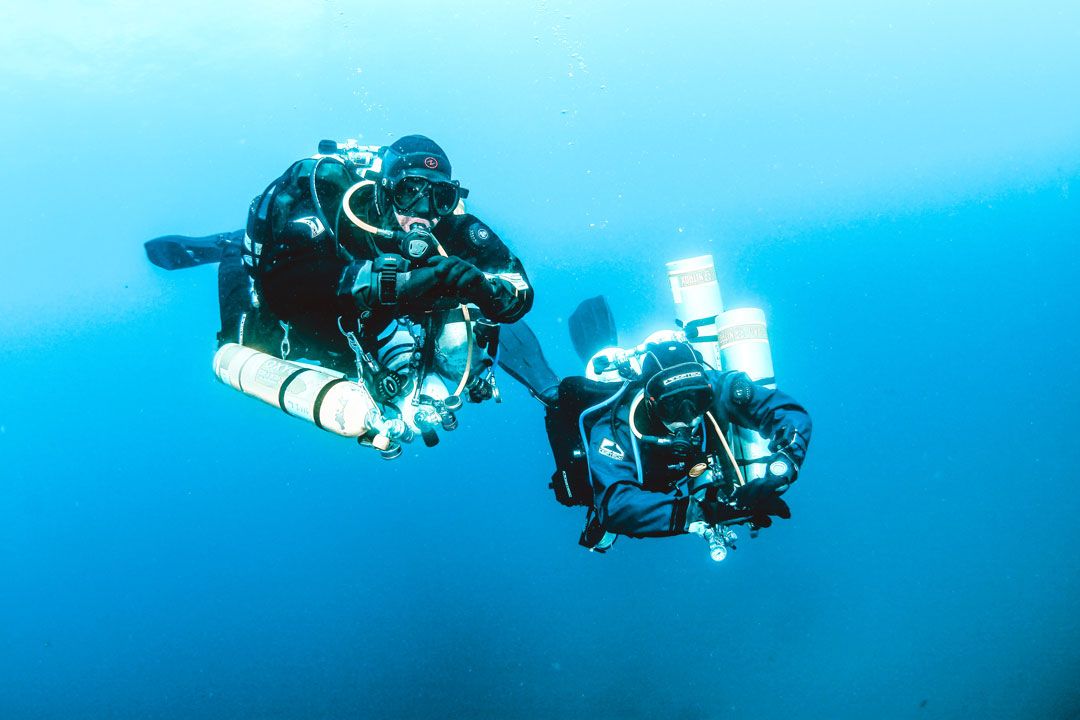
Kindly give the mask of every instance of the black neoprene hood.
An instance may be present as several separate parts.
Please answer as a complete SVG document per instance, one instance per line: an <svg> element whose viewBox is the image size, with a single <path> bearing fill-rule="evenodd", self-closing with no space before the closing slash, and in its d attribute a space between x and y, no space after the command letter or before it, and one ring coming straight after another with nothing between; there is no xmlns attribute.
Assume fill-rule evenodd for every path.
<svg viewBox="0 0 1080 720"><path fill-rule="evenodd" d="M448 157L441 147L431 139L421 135L407 135L395 141L389 148L384 168L384 176L392 182L406 175L415 175L422 176L434 181L451 181L452 168Z"/></svg>

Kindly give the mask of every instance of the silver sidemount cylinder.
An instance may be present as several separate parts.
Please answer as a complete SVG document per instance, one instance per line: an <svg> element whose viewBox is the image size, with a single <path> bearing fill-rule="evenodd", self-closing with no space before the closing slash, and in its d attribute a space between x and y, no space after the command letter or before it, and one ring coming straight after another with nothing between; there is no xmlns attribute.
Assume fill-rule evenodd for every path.
<svg viewBox="0 0 1080 720"><path fill-rule="evenodd" d="M402 375L408 375L413 355L418 349L416 340L405 324L394 320L378 338L380 346L376 354L376 359L379 364L386 369Z"/></svg>
<svg viewBox="0 0 1080 720"><path fill-rule="evenodd" d="M721 358L720 367L724 370L745 372L754 382L760 382L770 388L776 388L773 365L764 311L756 308L731 309L717 317L717 345ZM747 428L734 428L732 450L738 460L754 460L769 456L768 440L755 431ZM747 481L763 477L766 469L763 463L744 465L744 473Z"/></svg>
<svg viewBox="0 0 1080 720"><path fill-rule="evenodd" d="M397 409L401 421L408 430L403 436L410 438L412 434L420 431L423 423L417 419L418 411L428 408L410 400L411 395L427 394L441 400L447 396L448 392L439 378L426 377L422 389L416 386L418 379L417 374L411 364L415 353L420 351L419 344L409 325L402 321L396 319L377 337L380 344L375 360L384 368L397 373L402 382L397 393L391 400L391 404Z"/></svg>
<svg viewBox="0 0 1080 720"><path fill-rule="evenodd" d="M486 353L482 348L478 347L472 327L474 321L466 321L460 316L455 320L446 322L435 340L434 365L435 373L440 376L451 390L457 387L466 371L472 376L481 369ZM480 312L477 308L469 306L470 318L478 317Z"/></svg>
<svg viewBox="0 0 1080 720"><path fill-rule="evenodd" d="M346 380L343 375L326 369L283 360L239 344L231 343L222 346L213 357L214 372L222 382L243 393L280 409L289 415L303 419L323 429L345 437L362 437L382 425L382 416L368 390L361 384ZM370 443L382 451L391 445L390 438L380 433Z"/></svg>
<svg viewBox="0 0 1080 720"><path fill-rule="evenodd" d="M454 403L447 401L457 388L466 372L471 376L476 374L486 356L485 351L477 346L471 328L472 322L467 322L459 312L456 319L445 323L436 337L432 371L425 374L419 386L412 389L413 400L398 402L402 418L414 432L422 432L440 428L451 429L447 425L451 420L446 408ZM479 316L479 309L469 306L471 316ZM417 400L422 395L426 396L435 403Z"/></svg>
<svg viewBox="0 0 1080 720"><path fill-rule="evenodd" d="M695 328L699 335L712 335L713 320L723 311L721 294L711 254L666 263L667 271L675 306L676 317L686 330L688 337L694 335ZM697 341L690 337L690 342L710 366L720 368L720 360L717 345L710 341Z"/></svg>

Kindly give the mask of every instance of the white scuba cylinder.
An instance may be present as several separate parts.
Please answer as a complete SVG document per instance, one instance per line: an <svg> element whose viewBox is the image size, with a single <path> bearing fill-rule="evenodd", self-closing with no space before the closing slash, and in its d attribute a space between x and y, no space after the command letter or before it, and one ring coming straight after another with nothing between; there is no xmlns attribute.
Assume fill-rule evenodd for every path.
<svg viewBox="0 0 1080 720"><path fill-rule="evenodd" d="M712 320L723 311L722 299L711 254L666 263L667 271L675 306L676 316L682 326L687 329L688 339L709 365L720 368L719 348L710 340L696 340L695 335L712 335Z"/></svg>
<svg viewBox="0 0 1080 720"><path fill-rule="evenodd" d="M213 365L215 373L222 382L245 394L282 410L289 415L303 419L323 429L345 437L361 437L375 430L381 423L381 414L369 392L362 384L349 381L342 375L326 369L287 361L235 343L222 345L214 356ZM379 435L371 443L380 449L390 445L389 438Z"/></svg>
<svg viewBox="0 0 1080 720"><path fill-rule="evenodd" d="M775 388L772 360L764 312L756 308L743 308L724 311L712 256L706 255L666 263L677 318L687 331L688 339L708 364L721 370L745 372L753 381ZM739 461L760 459L769 455L768 440L752 429L731 427L732 452ZM747 480L763 477L765 471L764 464L744 465L744 474Z"/></svg>
<svg viewBox="0 0 1080 720"><path fill-rule="evenodd" d="M764 311L756 308L739 308L720 313L716 322L717 347L720 354L720 366L723 370L744 372L754 381L770 388L776 388L773 365ZM753 460L770 456L769 441L752 429L732 427L732 451L738 460ZM747 480L763 477L766 469L763 463L744 465L744 474Z"/></svg>

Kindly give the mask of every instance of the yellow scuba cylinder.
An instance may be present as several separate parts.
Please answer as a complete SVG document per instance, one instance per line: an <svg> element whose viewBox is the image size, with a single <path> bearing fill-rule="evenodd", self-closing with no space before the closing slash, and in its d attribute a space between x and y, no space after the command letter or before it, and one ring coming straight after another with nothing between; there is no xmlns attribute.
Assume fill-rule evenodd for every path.
<svg viewBox="0 0 1080 720"><path fill-rule="evenodd" d="M383 418L368 390L361 384L349 381L342 375L326 369L284 360L234 342L222 346L213 357L214 372L222 382L243 393L280 409L289 415L300 418L320 428L345 437L361 437L375 431ZM389 437L378 433L370 444L381 450L385 450L393 443Z"/></svg>

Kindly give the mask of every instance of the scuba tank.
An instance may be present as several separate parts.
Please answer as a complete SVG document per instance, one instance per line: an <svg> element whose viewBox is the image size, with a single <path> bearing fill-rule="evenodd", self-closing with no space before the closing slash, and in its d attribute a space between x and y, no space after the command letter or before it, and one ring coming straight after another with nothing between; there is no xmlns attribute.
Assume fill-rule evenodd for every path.
<svg viewBox="0 0 1080 720"><path fill-rule="evenodd" d="M684 331L687 339L708 365L718 369L722 368L719 350L713 338L703 331L713 325L715 319L723 310L722 298L711 255L705 255L666 263L667 271L675 307L677 323Z"/></svg>
<svg viewBox="0 0 1080 720"><path fill-rule="evenodd" d="M215 373L222 382L247 395L280 409L289 415L305 420L319 428L346 437L355 437L379 450L387 457L393 457L400 453L398 441L405 433L404 424L385 420L368 390L362 383L349 381L343 375L323 368L280 359L254 349L233 343L226 343L214 355L213 365Z"/></svg>
<svg viewBox="0 0 1080 720"><path fill-rule="evenodd" d="M678 322L686 334L687 339L709 364L721 370L743 372L753 380L774 389L775 379L764 311L757 308L724 309L712 256L706 255L666 263ZM741 468L739 482L745 483L765 476L767 467L760 461L770 456L769 441L753 429L732 426L717 429L717 435L727 435L726 443L736 467ZM734 530L726 524L715 526L699 523L690 530L696 532L708 542L711 559L722 561L737 539Z"/></svg>
<svg viewBox="0 0 1080 720"><path fill-rule="evenodd" d="M379 335L371 352L363 350L352 332L345 333L357 359L357 373L370 390L376 403L387 417L398 419L408 428L406 442L418 433L428 447L439 443L438 432L455 430L458 424L456 414L463 404L462 394L467 391L469 400L477 402L498 396L491 369L497 349L497 326L467 315L458 308L426 316L422 324L411 323L405 317L391 322Z"/></svg>
<svg viewBox="0 0 1080 720"><path fill-rule="evenodd" d="M718 369L743 372L753 380L774 389L775 380L764 312L756 307L724 310L712 256L706 255L666 263L678 322L684 330L687 339L709 364ZM739 465L743 467L747 481L765 476L765 467L758 461L770 455L769 442L753 429L728 427L732 450Z"/></svg>
<svg viewBox="0 0 1080 720"><path fill-rule="evenodd" d="M760 383L771 389L776 387L770 346L764 312L756 308L743 308L725 311L716 318L717 339L716 346L721 356L721 367L726 370L738 370L744 372L752 381ZM756 461L770 456L769 441L754 430L746 428L732 428L732 450L738 460L744 462L743 471L747 481L764 477L766 473L765 463Z"/></svg>
<svg viewBox="0 0 1080 720"><path fill-rule="evenodd" d="M426 445L431 446L438 443L437 430L451 431L457 428L456 412L463 406L463 395L473 402L481 402L491 398L500 401L493 370L498 344L498 325L480 318L477 308L460 306L450 310L430 315L420 333L424 338L417 351L411 367L414 373L414 388L411 399L401 403L403 414L407 420L421 435Z"/></svg>

